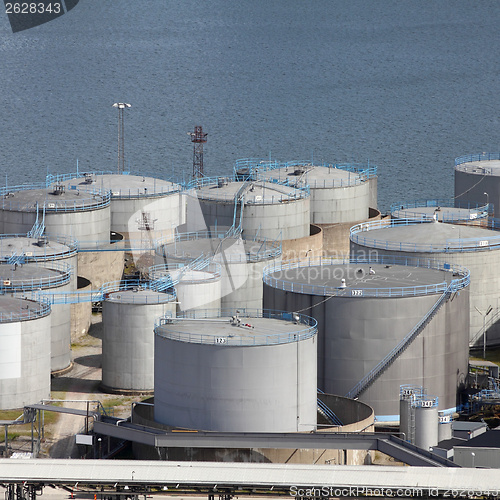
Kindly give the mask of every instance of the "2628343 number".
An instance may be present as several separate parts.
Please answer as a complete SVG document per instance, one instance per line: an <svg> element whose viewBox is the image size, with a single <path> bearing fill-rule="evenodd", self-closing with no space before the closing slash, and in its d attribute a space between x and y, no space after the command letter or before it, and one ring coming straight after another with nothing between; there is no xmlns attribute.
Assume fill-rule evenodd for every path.
<svg viewBox="0 0 500 500"><path fill-rule="evenodd" d="M5 4L7 14L46 14L44 13L53 14L58 14L62 11L61 7L61 3L57 2L49 3L48 4L40 3L10 2Z"/></svg>

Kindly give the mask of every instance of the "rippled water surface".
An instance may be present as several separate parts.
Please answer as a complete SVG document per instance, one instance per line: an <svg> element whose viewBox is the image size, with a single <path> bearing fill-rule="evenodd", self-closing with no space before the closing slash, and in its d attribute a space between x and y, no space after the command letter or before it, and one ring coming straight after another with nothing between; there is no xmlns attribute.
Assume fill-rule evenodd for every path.
<svg viewBox="0 0 500 500"><path fill-rule="evenodd" d="M205 152L205 172L209 175L229 173L236 158L272 156L277 159L369 163L379 167L379 206L386 210L392 201L453 195L453 158L466 153L499 150L500 3L496 1L444 0L421 1L319 0L285 0L236 2L228 0L183 1L153 0L82 0L72 11L54 21L13 35L5 15L0 15L0 129L1 151L0 173L11 184L42 180L46 173L74 172L78 158L80 169L117 169L117 111L111 105L119 100L133 104L125 118L126 161L131 170L174 179L188 178L192 169L192 146L187 133L200 123L209 134Z"/></svg>

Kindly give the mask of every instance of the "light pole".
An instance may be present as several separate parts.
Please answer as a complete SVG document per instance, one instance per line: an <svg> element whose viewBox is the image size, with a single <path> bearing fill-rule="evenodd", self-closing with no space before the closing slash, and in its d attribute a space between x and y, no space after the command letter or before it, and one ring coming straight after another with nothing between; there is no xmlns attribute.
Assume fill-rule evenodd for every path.
<svg viewBox="0 0 500 500"><path fill-rule="evenodd" d="M127 103L118 102L113 104L113 107L118 108L119 113L118 116L118 172L119 174L123 172L125 167L124 144L124 109L132 107Z"/></svg>
<svg viewBox="0 0 500 500"><path fill-rule="evenodd" d="M472 468L475 468L475 453L473 452L471 452L472 458Z"/></svg>
<svg viewBox="0 0 500 500"><path fill-rule="evenodd" d="M486 196L486 210L488 214L489 212L489 194L486 192L482 193Z"/></svg>

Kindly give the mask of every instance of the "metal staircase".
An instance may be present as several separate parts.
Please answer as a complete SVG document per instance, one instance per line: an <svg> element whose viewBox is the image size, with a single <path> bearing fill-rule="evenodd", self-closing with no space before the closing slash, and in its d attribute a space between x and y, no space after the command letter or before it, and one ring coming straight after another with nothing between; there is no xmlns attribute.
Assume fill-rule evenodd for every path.
<svg viewBox="0 0 500 500"><path fill-rule="evenodd" d="M404 352L413 341L423 330L429 323L441 307L450 297L455 287L452 282L429 311L405 337L399 342L395 348L391 351L366 375L345 395L349 398L356 398L370 386L394 361L398 357Z"/></svg>
<svg viewBox="0 0 500 500"><path fill-rule="evenodd" d="M37 201L36 206L36 219L34 224L31 230L27 234L27 238L40 238L43 234L45 230L45 203L43 206L42 217L39 221L39 206Z"/></svg>
<svg viewBox="0 0 500 500"><path fill-rule="evenodd" d="M317 401L317 405L318 413L320 413L326 421L336 426L343 426L343 424L340 420L335 414L326 404L322 402L318 396ZM320 394L324 394L324 392L317 388L317 392Z"/></svg>

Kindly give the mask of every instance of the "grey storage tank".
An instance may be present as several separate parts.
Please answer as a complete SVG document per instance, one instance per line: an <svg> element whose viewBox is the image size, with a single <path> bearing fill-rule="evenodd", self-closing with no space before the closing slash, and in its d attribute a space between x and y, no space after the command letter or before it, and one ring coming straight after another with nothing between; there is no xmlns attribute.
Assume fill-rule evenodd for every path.
<svg viewBox="0 0 500 500"><path fill-rule="evenodd" d="M471 277L470 290L470 325L469 342L471 346L483 345L483 319L485 319L487 345L496 345L500 343L500 333L498 291L500 287L500 233L477 225L447 224L436 222L420 222L409 220L392 220L357 225L351 228L351 255L359 257L393 255L409 258L434 259L465 267L470 270Z"/></svg>
<svg viewBox="0 0 500 500"><path fill-rule="evenodd" d="M109 241L110 235L110 193L91 187L83 189L66 189L64 185L58 183L49 185L44 183L23 186L7 187L0 190L1 207L0 214L0 229L2 233L10 233L15 234L26 233L37 226L45 229L48 234L54 234L72 237L80 242Z"/></svg>
<svg viewBox="0 0 500 500"><path fill-rule="evenodd" d="M309 236L310 212L310 194L308 188L298 188L285 183L262 181L238 181L225 177L196 179L189 184L187 208L187 231L193 231L218 228L241 228L243 238L248 239L255 237L271 239L291 239Z"/></svg>
<svg viewBox="0 0 500 500"><path fill-rule="evenodd" d="M221 309L232 309L241 307L252 308L262 308L262 274L264 267L280 260L281 254L281 242L272 240L251 239L247 240L235 235L227 237L224 233L216 234L205 232L182 233L156 242L155 255L155 261L159 264L169 267L178 263L188 263L196 259L203 258L209 259L221 265Z"/></svg>
<svg viewBox="0 0 500 500"><path fill-rule="evenodd" d="M155 328L155 401L154 418L159 423L193 429L234 432L280 432L311 431L316 428L317 414L316 371L316 321L304 316L268 311L219 312L216 318L212 312L197 311L182 318L163 318Z"/></svg>
<svg viewBox="0 0 500 500"><path fill-rule="evenodd" d="M484 204L491 204L493 211L499 214L500 206L500 153L480 153L461 156L455 159L454 175L455 179L455 199L459 202L466 202Z"/></svg>
<svg viewBox="0 0 500 500"><path fill-rule="evenodd" d="M70 279L72 272L70 265L64 262L52 262L44 267L33 263L23 263L20 259L10 263L0 263L0 294L26 295L49 300L52 293L70 292L71 288ZM51 372L63 371L71 365L71 328L70 303L53 305L51 317Z"/></svg>
<svg viewBox="0 0 500 500"><path fill-rule="evenodd" d="M68 189L85 189L89 187L97 188L104 192L109 191L111 195L110 209L111 213L111 230L125 235L129 237L137 238L142 225L149 225L150 233L154 239L165 233L169 233L185 222L185 203L180 185L172 182L142 175L135 175L128 173L121 174L109 172L76 172L76 173L53 176L48 176L47 182L59 182Z"/></svg>
<svg viewBox="0 0 500 500"><path fill-rule="evenodd" d="M415 415L415 445L428 451L438 444L438 399L437 397L425 395L413 402Z"/></svg>
<svg viewBox="0 0 500 500"><path fill-rule="evenodd" d="M102 388L107 392L130 393L147 393L152 391L154 387L154 330L155 320L168 314L175 316L175 295L172 291L168 292L157 291L149 284L136 281L108 283L103 286L104 299L102 305L103 336L102 341Z"/></svg>
<svg viewBox="0 0 500 500"><path fill-rule="evenodd" d="M370 180L376 178L376 167L357 167L353 166L328 164L317 165L306 162L287 162L287 163L271 165L267 163L256 168L257 178L277 182L287 182L291 185L299 187L309 186L311 195L310 210L312 224L325 224L351 222L367 219L369 215L369 208L377 206L375 192L375 203L373 204Z"/></svg>
<svg viewBox="0 0 500 500"><path fill-rule="evenodd" d="M2 354L0 358L0 410L15 409L21 408L25 405L32 404L50 396L50 345L51 341L50 324L50 304L4 295L0 295L0 343Z"/></svg>
<svg viewBox="0 0 500 500"><path fill-rule="evenodd" d="M356 397L373 407L378 417L387 416L398 418L400 384L423 384L439 396L444 408L455 408L457 400L457 393L463 388L468 371L468 317L469 303L468 294L469 272L457 266L424 260L407 263L404 259L388 257L380 260L353 259L347 262L326 258L302 262L286 262L264 270L264 307L292 311L302 311L318 320L318 387L325 392Z"/></svg>

